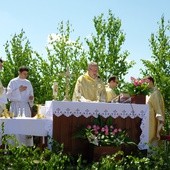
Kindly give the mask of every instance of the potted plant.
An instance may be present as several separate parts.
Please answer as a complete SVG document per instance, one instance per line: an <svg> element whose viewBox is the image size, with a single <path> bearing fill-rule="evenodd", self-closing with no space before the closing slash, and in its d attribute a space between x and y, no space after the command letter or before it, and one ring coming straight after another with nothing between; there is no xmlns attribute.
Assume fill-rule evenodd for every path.
<svg viewBox="0 0 170 170"><path fill-rule="evenodd" d="M108 118L105 122L101 116L97 116L99 117L93 121L95 122L91 124L88 124L81 132L82 135L83 133L83 138L88 140L89 143L93 145L93 160L95 161L99 160L101 156L113 154L121 150L121 146L127 144L135 144L135 143L131 141L126 131L120 128L115 128L110 118Z"/></svg>
<svg viewBox="0 0 170 170"><path fill-rule="evenodd" d="M131 97L131 102L134 103L141 104L145 104L146 102L146 95L148 95L150 90L149 91L148 84L145 79L143 79L131 77L131 83L126 83L124 87L123 87L127 94L128 93Z"/></svg>
<svg viewBox="0 0 170 170"><path fill-rule="evenodd" d="M112 125L107 125L107 124L102 126L94 124L90 125L86 125L88 126L83 130L85 130L85 134L89 142L97 146L113 146L115 147L120 146L125 143L128 142L128 137L126 131L123 130L119 128L114 128L114 126Z"/></svg>

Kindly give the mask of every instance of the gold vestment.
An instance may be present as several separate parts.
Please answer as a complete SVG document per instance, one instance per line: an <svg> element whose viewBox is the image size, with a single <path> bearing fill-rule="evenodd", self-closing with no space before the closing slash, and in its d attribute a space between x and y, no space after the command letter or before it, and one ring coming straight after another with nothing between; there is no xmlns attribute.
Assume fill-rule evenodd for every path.
<svg viewBox="0 0 170 170"><path fill-rule="evenodd" d="M160 132L163 126L163 123L165 119L164 105L164 101L162 96L159 90L155 87L154 87L153 91L150 96L148 101L149 107L149 143L151 144L155 142L160 140Z"/></svg>
<svg viewBox="0 0 170 170"><path fill-rule="evenodd" d="M113 89L108 86L110 85L106 85L105 87L107 96L106 99L107 102L112 102L117 96Z"/></svg>
<svg viewBox="0 0 170 170"><path fill-rule="evenodd" d="M101 79L97 77L96 79L91 78L87 72L83 75L79 77L76 83L74 91L72 100L75 101L106 101L106 92L104 84L101 80Z"/></svg>

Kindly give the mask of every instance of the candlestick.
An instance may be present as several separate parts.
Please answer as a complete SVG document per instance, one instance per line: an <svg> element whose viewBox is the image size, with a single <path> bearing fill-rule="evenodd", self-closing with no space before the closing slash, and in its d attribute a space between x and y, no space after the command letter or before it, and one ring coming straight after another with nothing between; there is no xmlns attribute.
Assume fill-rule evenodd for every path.
<svg viewBox="0 0 170 170"><path fill-rule="evenodd" d="M69 79L70 77L69 66L67 66L65 77L66 77L66 85L65 94L64 101L68 101L69 99Z"/></svg>
<svg viewBox="0 0 170 170"><path fill-rule="evenodd" d="M55 101L57 99L58 89L58 84L55 80L53 83L52 90L53 88L53 97Z"/></svg>

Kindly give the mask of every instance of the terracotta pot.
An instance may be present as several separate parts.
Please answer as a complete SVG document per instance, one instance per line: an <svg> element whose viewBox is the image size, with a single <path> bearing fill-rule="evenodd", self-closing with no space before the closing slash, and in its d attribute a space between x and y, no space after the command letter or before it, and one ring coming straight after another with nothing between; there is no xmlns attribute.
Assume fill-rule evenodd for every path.
<svg viewBox="0 0 170 170"><path fill-rule="evenodd" d="M94 146L93 151L93 161L98 161L102 158L101 157L108 155L112 155L121 150L121 147L107 146Z"/></svg>
<svg viewBox="0 0 170 170"><path fill-rule="evenodd" d="M146 96L144 95L134 95L132 96L131 97L131 103L140 104L146 104Z"/></svg>

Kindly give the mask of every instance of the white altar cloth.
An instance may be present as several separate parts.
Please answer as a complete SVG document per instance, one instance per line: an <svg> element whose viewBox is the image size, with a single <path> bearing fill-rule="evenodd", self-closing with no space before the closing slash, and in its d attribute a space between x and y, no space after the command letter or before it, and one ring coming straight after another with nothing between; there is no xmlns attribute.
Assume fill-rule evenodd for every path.
<svg viewBox="0 0 170 170"><path fill-rule="evenodd" d="M100 115L106 118L110 116L114 118L121 117L121 118L125 118L129 117L133 119L133 118L138 117L142 119L140 127L141 129L140 141L138 145L138 148L142 150L143 149L148 149L148 145L147 145L149 137L149 109L148 105L141 104L119 103L95 103L79 102L59 101L48 101L46 102L47 108L47 113L51 118L53 114L59 117L59 116L64 115L68 117L72 115L78 117L83 115L85 117L89 117L91 116L96 117Z"/></svg>
<svg viewBox="0 0 170 170"><path fill-rule="evenodd" d="M30 118L24 117L26 118L14 118L12 119L0 118L0 134L2 134L2 128L1 126L4 121L4 134L20 134L24 135L41 136L48 136L46 135L52 136L52 120L48 119L40 119Z"/></svg>

